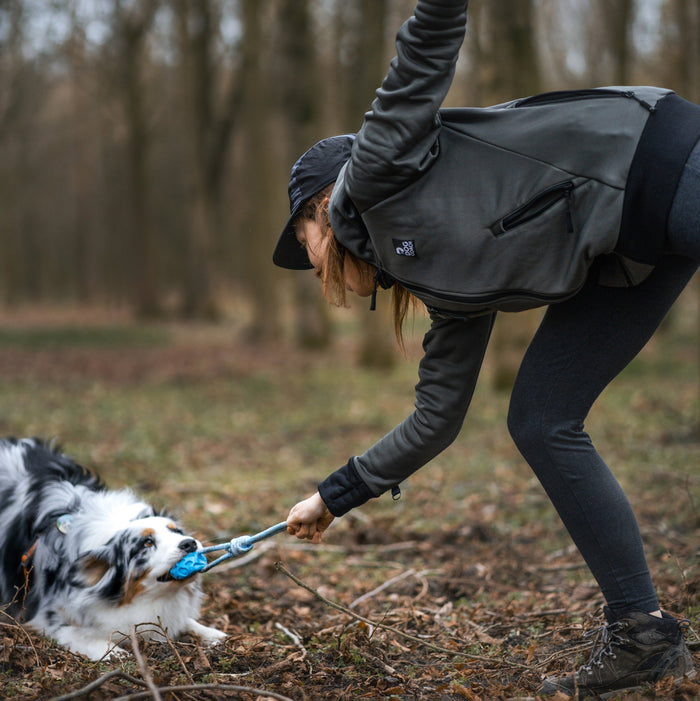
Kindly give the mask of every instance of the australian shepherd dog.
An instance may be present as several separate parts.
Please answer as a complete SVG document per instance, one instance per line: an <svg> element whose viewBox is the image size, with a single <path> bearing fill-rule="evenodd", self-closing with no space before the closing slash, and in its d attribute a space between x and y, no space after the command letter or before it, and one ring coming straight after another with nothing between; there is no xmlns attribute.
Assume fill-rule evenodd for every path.
<svg viewBox="0 0 700 701"><path fill-rule="evenodd" d="M146 638L165 640L188 632L200 637L205 644L212 644L226 637L221 631L197 623L202 595L196 576L177 581L168 574L172 566L185 555L197 549L201 543L185 534L177 522L140 500L130 490L109 491L98 476L80 466L48 444L35 439L0 439L0 610L74 651L96 660L123 652L117 643L128 636L132 625Z"/></svg>

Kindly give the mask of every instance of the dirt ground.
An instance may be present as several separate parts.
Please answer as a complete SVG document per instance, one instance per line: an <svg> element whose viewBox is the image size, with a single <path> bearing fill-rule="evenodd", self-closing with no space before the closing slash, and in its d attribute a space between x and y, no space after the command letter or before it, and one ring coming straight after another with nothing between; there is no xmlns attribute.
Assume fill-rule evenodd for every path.
<svg viewBox="0 0 700 701"><path fill-rule="evenodd" d="M316 551L294 545L259 544L243 566L203 575L207 601L204 620L226 631L230 638L214 649L204 649L195 641L140 644L144 662L140 668L131 657L122 663L92 663L59 648L4 620L0 666L15 698L138 698L149 673L165 699L275 698L308 699L394 698L401 699L501 699L534 697L544 673L566 672L587 657L584 634L599 625L600 598L593 583L585 576L578 556L569 549L543 560L538 544L546 535L532 525L503 537L486 524L439 532L427 537L381 527L382 543L368 543L366 524L355 523L338 542ZM700 576L672 576L656 583L674 599L670 610L682 612L697 595ZM693 699L700 697L700 685L688 680L675 688L663 683L644 692L646 698ZM651 545L665 549L672 539L675 559L692 561L695 544L683 543L682 533L667 534ZM694 629L689 634L695 662L700 665L700 642ZM291 580L284 571L294 574L319 596ZM342 606L350 613L332 607L318 595ZM88 695L85 690L97 681L99 685ZM377 585L367 589L366 582L374 578Z"/></svg>
<svg viewBox="0 0 700 701"><path fill-rule="evenodd" d="M411 512L422 514L420 524L381 509L354 512L332 528L324 545L312 546L280 535L258 545L246 556L200 577L206 595L202 621L226 631L228 639L214 648L203 648L196 639L158 643L140 641L138 649L119 661L92 662L70 653L0 615L0 685L6 698L28 699L285 699L534 699L544 674L566 673L587 660L594 630L601 624L602 597L579 557L563 535L552 535L552 517L539 517L543 497L530 480L504 485L490 497L455 495L453 504L419 489L412 497ZM189 386L272 366L280 359L243 346L232 353L231 346L213 342L205 352L178 344L166 348L123 350L1 348L2 374L19 383L13 391L22 392L22 382L67 383L89 376L114 389L123 383L174 382ZM698 540L700 511L692 499L700 484L698 471L680 478L674 492L683 503L672 520L657 491L635 493L635 506L666 610L690 620L686 636L696 664L700 667L700 578ZM644 689L636 698L700 699L700 679L673 686L666 682ZM457 504L468 515L460 521L441 518ZM255 506L264 521L275 512L262 498ZM498 513L525 513L521 521L501 522ZM696 443L685 454L697 457ZM659 441L684 439L660 435ZM215 509L207 517L215 524Z"/></svg>

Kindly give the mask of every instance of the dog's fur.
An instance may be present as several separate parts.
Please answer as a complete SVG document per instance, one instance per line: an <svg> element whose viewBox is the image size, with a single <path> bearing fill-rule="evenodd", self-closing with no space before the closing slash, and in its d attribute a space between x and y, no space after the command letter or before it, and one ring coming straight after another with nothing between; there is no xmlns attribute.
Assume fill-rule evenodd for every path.
<svg viewBox="0 0 700 701"><path fill-rule="evenodd" d="M139 635L155 639L174 638L189 631L211 645L227 636L222 632L197 623L202 595L195 575L183 581L173 580L167 573L177 561L200 546L198 541L185 535L179 525L140 500L130 490L109 491L98 476L38 439L0 439L0 604L12 616L76 652L98 659L123 652L115 643L129 634L130 626L138 626ZM57 527L58 518L69 525Z"/></svg>

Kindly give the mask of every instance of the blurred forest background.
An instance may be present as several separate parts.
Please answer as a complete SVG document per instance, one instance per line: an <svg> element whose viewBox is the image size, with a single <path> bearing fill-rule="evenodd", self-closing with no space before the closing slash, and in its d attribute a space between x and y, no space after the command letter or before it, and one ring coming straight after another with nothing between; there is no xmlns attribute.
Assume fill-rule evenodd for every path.
<svg viewBox="0 0 700 701"><path fill-rule="evenodd" d="M204 541L219 542L275 524L330 471L392 429L410 410L424 318L407 330L408 363L398 361L385 294L374 313L365 299L338 313L323 302L314 276L274 268L271 250L288 215L287 183L292 162L320 137L357 130L394 53L394 33L413 10L414 0L0 0L0 435L55 436L82 465L97 466L112 487L128 485L184 521ZM145 655L157 684L247 683L295 698L532 698L543 674L568 670L600 612L601 595L538 483L506 434L507 389L542 311L499 315L467 424L450 449L402 485L404 499L375 499L333 525L324 547L272 539L244 567L207 574L205 620L231 635L224 646L205 653L190 643L149 644ZM700 103L700 0L471 0L467 36L447 106L493 104L542 91L614 84L658 84ZM700 355L700 279L698 274L653 341L607 390L585 424L634 504L665 609L691 621L693 656L700 667ZM4 620L0 642L0 697L42 700L91 688L104 698L135 696L148 669L128 657L109 665L130 676L113 675ZM466 659L426 650L377 627L356 625L273 571L279 559L311 586L372 619L468 655ZM700 698L699 686L678 687L675 699Z"/></svg>
<svg viewBox="0 0 700 701"><path fill-rule="evenodd" d="M279 271L271 265L271 251L288 209L286 187L290 166L299 154L321 137L357 130L392 57L395 31L413 10L413 0L0 0L0 303L6 306L48 302L126 306L138 317L219 318L232 300L250 316L249 334L259 340L277 339L286 327L304 345L324 346L333 335L333 325L312 276ZM683 97L700 102L700 0L472 0L467 37L448 105L487 105L540 91L610 84L657 84L673 88ZM382 312L364 324L368 347L377 355L391 326L377 338Z"/></svg>

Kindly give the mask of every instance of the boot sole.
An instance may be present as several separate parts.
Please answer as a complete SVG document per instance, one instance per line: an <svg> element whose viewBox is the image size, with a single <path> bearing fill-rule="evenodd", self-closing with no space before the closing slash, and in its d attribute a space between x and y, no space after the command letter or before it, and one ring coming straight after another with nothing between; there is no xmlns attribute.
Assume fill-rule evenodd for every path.
<svg viewBox="0 0 700 701"><path fill-rule="evenodd" d="M626 687L603 693L591 692L585 695L585 696L581 694L581 690L579 690L579 694L580 698L587 698L596 697L602 700L610 699L614 698L617 694L625 693L636 690L653 683L654 682L645 682L638 684ZM679 677L674 679L674 685L679 685L683 680L692 679L696 676L696 670L692 670ZM660 681L666 677L663 677L657 681Z"/></svg>

